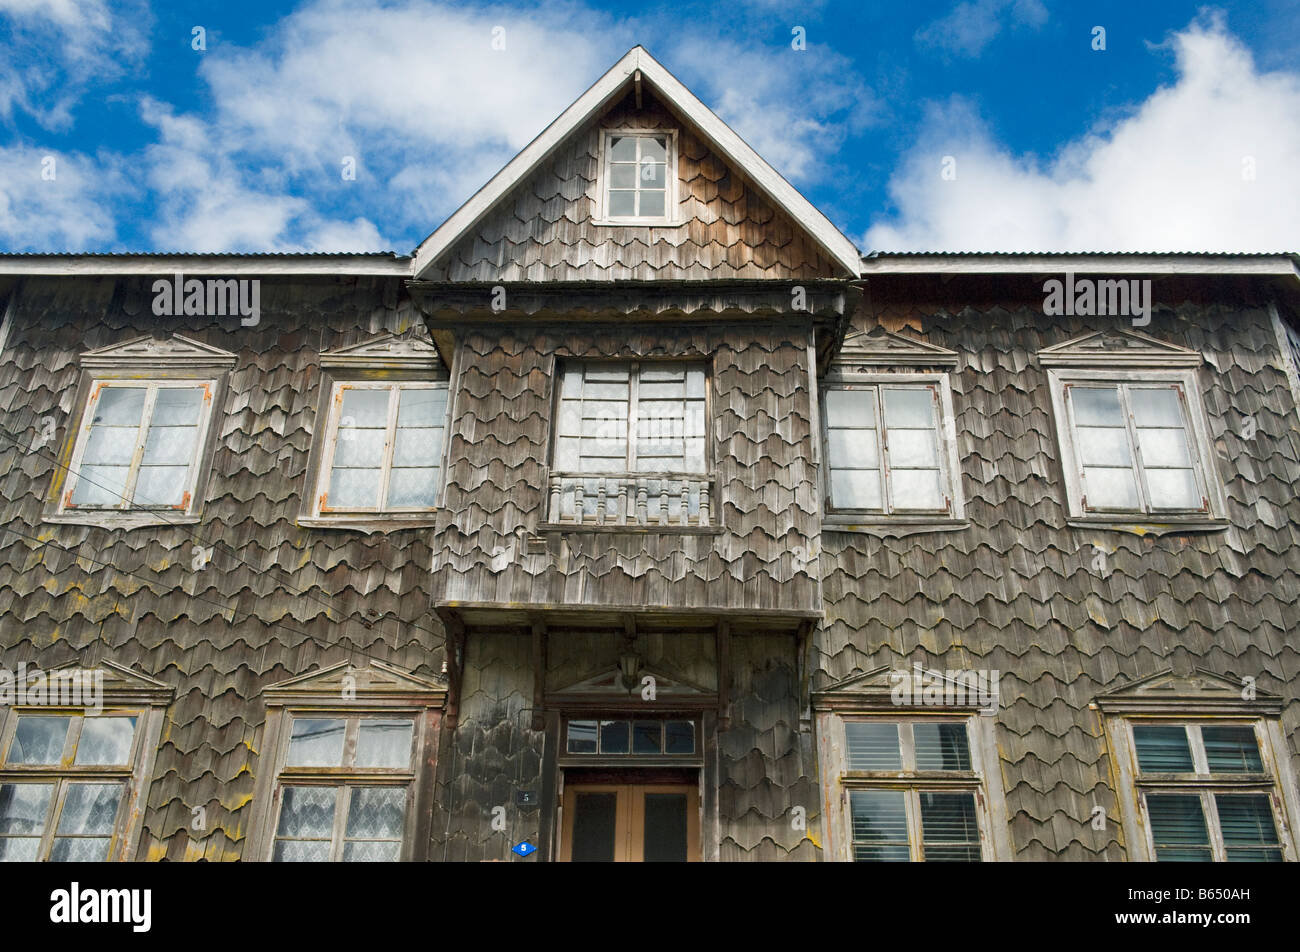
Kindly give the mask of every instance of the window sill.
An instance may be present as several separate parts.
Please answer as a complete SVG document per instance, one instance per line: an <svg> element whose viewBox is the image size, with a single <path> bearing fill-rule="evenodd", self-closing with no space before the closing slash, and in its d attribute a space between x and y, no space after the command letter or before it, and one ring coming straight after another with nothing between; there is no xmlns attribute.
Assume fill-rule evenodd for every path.
<svg viewBox="0 0 1300 952"><path fill-rule="evenodd" d="M687 220L622 220L601 218L591 220L591 225L606 227L629 227L634 228L638 227L655 228L679 228L687 224Z"/></svg>
<svg viewBox="0 0 1300 952"><path fill-rule="evenodd" d="M63 512L44 514L43 522L55 524L93 526L112 529L129 529L158 526L194 525L200 521L200 514L168 510L124 512L88 511L81 512Z"/></svg>
<svg viewBox="0 0 1300 952"><path fill-rule="evenodd" d="M614 524L542 523L537 526L537 533L588 533L611 534L666 534L689 535L721 535L727 530L721 526L691 526L647 524Z"/></svg>
<svg viewBox="0 0 1300 952"><path fill-rule="evenodd" d="M363 516L320 516L300 517L296 524L304 528L337 529L369 533L414 528L434 528L437 524L437 510L426 513L399 515L367 514Z"/></svg>
<svg viewBox="0 0 1300 952"><path fill-rule="evenodd" d="M898 537L924 533L958 531L969 528L971 523L966 519L918 518L895 518L879 521L866 521L856 520L851 516L836 515L823 518L822 531L848 532L872 535L879 537Z"/></svg>
<svg viewBox="0 0 1300 952"><path fill-rule="evenodd" d="M1131 517L1090 517L1073 516L1067 519L1068 526L1083 529L1098 529L1132 533L1139 536L1223 531L1230 527L1231 523L1228 519L1205 518L1136 521Z"/></svg>

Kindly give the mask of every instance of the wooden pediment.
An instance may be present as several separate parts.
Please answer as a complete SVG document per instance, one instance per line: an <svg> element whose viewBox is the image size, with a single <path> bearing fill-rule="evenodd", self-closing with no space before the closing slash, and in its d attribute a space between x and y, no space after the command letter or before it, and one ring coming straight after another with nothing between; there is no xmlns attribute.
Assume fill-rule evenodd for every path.
<svg viewBox="0 0 1300 952"><path fill-rule="evenodd" d="M1132 366L1157 367L1199 367L1205 360L1200 352L1164 341L1130 329L1119 327L1112 329L1091 332L1039 351L1038 358L1042 366L1104 367L1109 368Z"/></svg>
<svg viewBox="0 0 1300 952"><path fill-rule="evenodd" d="M1195 668L1190 674L1178 675L1168 669L1130 683L1096 698L1098 706L1105 711L1118 713L1137 712L1168 712L1209 713L1241 710L1258 713L1281 708L1281 697L1257 689L1253 679L1234 679L1200 668Z"/></svg>
<svg viewBox="0 0 1300 952"><path fill-rule="evenodd" d="M442 369L443 365L438 349L429 336L418 326L403 334L385 333L353 345L322 353L319 361L323 367L347 367L377 369Z"/></svg>
<svg viewBox="0 0 1300 952"><path fill-rule="evenodd" d="M93 369L106 369L166 366L202 369L228 369L236 364L237 354L192 339L178 334L165 339L144 336L120 343L88 351L81 355L81 365Z"/></svg>
<svg viewBox="0 0 1300 952"><path fill-rule="evenodd" d="M443 680L422 677L378 660L371 660L361 667L348 662L341 662L279 682L266 688L264 693L268 704L310 703L343 705L350 702L407 701L423 704L440 701L445 697L447 686Z"/></svg>
<svg viewBox="0 0 1300 952"><path fill-rule="evenodd" d="M849 334L845 339L838 354L832 363L832 370L846 371L860 368L867 369L883 366L955 366L958 361L958 355L955 351L886 329L879 327L870 330Z"/></svg>

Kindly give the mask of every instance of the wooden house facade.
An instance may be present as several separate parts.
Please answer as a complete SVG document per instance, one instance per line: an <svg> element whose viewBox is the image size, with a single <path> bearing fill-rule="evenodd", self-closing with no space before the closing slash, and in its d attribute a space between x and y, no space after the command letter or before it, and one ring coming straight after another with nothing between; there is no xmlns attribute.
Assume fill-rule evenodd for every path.
<svg viewBox="0 0 1300 952"><path fill-rule="evenodd" d="M1300 658L1293 604L1300 589L1300 277L1294 255L862 255L839 231L645 51L634 49L410 255L0 256L0 829L0 859L454 861L1297 860ZM1044 307L1045 284L1059 278L1067 309ZM60 694L70 682L95 685L93 702Z"/></svg>

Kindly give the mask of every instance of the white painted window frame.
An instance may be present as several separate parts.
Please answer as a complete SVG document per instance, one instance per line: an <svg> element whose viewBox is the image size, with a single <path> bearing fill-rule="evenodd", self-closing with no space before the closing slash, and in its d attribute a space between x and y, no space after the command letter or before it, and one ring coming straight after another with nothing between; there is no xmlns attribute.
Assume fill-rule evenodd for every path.
<svg viewBox="0 0 1300 952"><path fill-rule="evenodd" d="M329 405L329 416L319 461L319 467L313 493L312 516L318 519L352 516L384 517L394 515L435 513L441 505L446 483L445 469L449 419L444 415L442 427L442 445L439 449L438 487L434 505L429 507L388 507L383 505L387 500L392 463L401 390L449 390L448 382L437 380L388 380L374 381L342 379L333 381ZM390 390L387 424L380 477L381 497L379 507L332 508L327 505L333 461L342 411L343 394L349 389ZM448 413L450 409L450 395L448 391Z"/></svg>
<svg viewBox="0 0 1300 952"><path fill-rule="evenodd" d="M1195 369L1100 370L1089 368L1052 367L1047 370L1071 522L1087 525L1148 523L1172 525L1175 529L1226 527L1227 503L1214 459L1209 424L1201 397ZM1121 404L1125 409L1133 470L1138 481L1139 509L1126 510L1092 509L1085 507L1081 466L1076 450L1076 429L1071 405L1066 401L1066 387L1071 386L1095 386L1099 384L1120 387ZM1207 505L1202 509L1150 509L1144 462L1132 433L1133 423L1121 385L1179 387L1186 431L1192 444L1189 449L1197 486Z"/></svg>
<svg viewBox="0 0 1300 952"><path fill-rule="evenodd" d="M104 708L95 717L136 717L131 749L126 764L108 765L75 765L73 759L86 716L85 709L42 706L10 707L0 723L0 784L19 783L55 786L38 853L38 861L47 861L57 832L68 789L74 783L122 783L123 791L114 822L106 862L134 860L143 822L143 804L147 794L162 724L164 707L150 704L110 704L106 693ZM8 764L7 758L20 718L41 716L71 716L61 763L46 765Z"/></svg>
<svg viewBox="0 0 1300 952"><path fill-rule="evenodd" d="M60 493L59 514L107 513L118 514L179 512L188 515L194 512L198 503L199 474L203 467L204 453L213 417L214 405L219 382L215 377L197 378L164 378L142 379L95 377L92 382L92 390L83 411L68 473ZM188 465L186 482L181 504L140 506L126 503L133 498L159 389L200 389L205 390L193 453ZM93 427L94 410L105 389L136 389L147 388L136 445L133 452L124 495L119 497L121 504L112 506L80 505L71 502L80 474L81 464Z"/></svg>
<svg viewBox="0 0 1300 952"><path fill-rule="evenodd" d="M858 388L873 388L881 443L880 452L883 510L835 508L831 490L832 459L829 438L829 415L824 408L819 413L824 464L821 478L825 513L823 519L828 528L868 529L876 527L890 531L883 534L895 534L963 528L967 525L959 455L957 446L950 374L945 372L903 373L870 373L841 371L829 374L819 388L823 406L830 391ZM887 432L885 428L879 391L882 386L929 388L934 392L941 487L947 492L948 508L935 510L891 510L892 481L888 459Z"/></svg>
<svg viewBox="0 0 1300 952"><path fill-rule="evenodd" d="M399 787L404 790L403 833L399 854L402 860L409 860L414 828L419 760L424 744L424 721L418 708L375 709L357 708L331 710L288 708L280 728L277 749L276 770L263 859L270 862L273 858L285 788L292 786L333 788L336 796L330 862L341 862L345 840L347 811L350 807L350 791L357 787ZM345 721L344 762L354 758L361 721L369 719L409 719L413 726L411 747L406 768L340 766L336 767L300 767L287 764L294 720L302 718L315 719L340 719Z"/></svg>
<svg viewBox="0 0 1300 952"><path fill-rule="evenodd" d="M1190 712L1184 715L1143 716L1132 714L1107 714L1106 731L1116 757L1121 787L1121 804L1130 860L1148 862L1158 859L1146 799L1149 792L1200 796L1214 862L1226 861L1226 852L1213 795L1217 793L1263 794L1268 796L1284 862L1297 862L1294 822L1297 808L1294 791L1288 790L1279 767L1289 756L1277 719L1250 715L1209 717ZM1138 765L1134 725L1177 726L1187 727L1195 774L1142 774ZM1206 726L1250 726L1254 732L1264 770L1258 774L1210 774L1200 728Z"/></svg>
<svg viewBox="0 0 1300 952"><path fill-rule="evenodd" d="M919 794L925 792L973 793L980 838L981 863L1011 859L1004 831L1005 817L997 799L1001 797L999 764L992 734L992 719L978 714L948 710L938 714L901 708L897 711L828 711L818 714L824 814L827 818L827 857L835 861L854 862L850 792L857 790L900 790L906 792L910 860L924 861ZM849 771L845 723L849 721L898 724L903 771ZM918 723L964 723L971 760L970 771L916 771L913 726Z"/></svg>
<svg viewBox="0 0 1300 952"><path fill-rule="evenodd" d="M679 206L678 157L678 130L641 127L605 128L600 133L597 197L597 208L593 224L616 226L620 225L677 227L683 223ZM610 167L610 141L612 137L667 137L665 172L665 211L663 216L613 216L609 214L609 194L611 182Z"/></svg>

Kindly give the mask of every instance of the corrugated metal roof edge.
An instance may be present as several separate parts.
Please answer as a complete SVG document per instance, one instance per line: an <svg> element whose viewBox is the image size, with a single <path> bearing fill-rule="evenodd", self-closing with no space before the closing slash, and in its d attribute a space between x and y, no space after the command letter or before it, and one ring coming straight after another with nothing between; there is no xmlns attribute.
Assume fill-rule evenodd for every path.
<svg viewBox="0 0 1300 952"><path fill-rule="evenodd" d="M80 253L0 252L0 275L84 276L125 274L164 275L179 271L189 275L210 274L290 275L294 274L411 276L413 257L386 252L162 252L157 253L91 252Z"/></svg>
<svg viewBox="0 0 1300 952"><path fill-rule="evenodd" d="M1093 252L900 252L875 251L862 256L862 276L917 274L1036 274L1068 271L1099 274L1253 275L1293 278L1300 282L1300 255L1294 252Z"/></svg>

